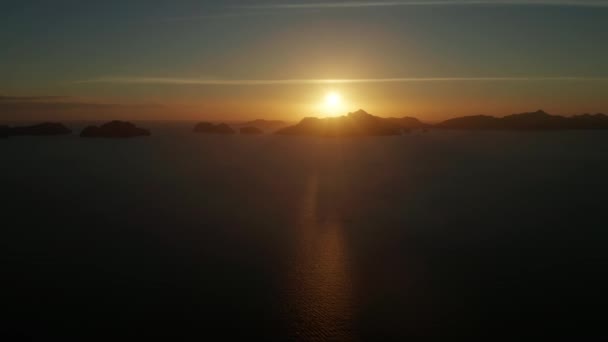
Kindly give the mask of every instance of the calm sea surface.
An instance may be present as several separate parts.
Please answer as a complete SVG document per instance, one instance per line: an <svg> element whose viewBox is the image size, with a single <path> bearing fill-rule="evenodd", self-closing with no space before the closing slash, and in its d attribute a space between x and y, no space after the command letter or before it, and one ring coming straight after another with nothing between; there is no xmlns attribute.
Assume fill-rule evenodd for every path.
<svg viewBox="0 0 608 342"><path fill-rule="evenodd" d="M372 340L465 337L499 340L535 336L608 337L606 309L608 305L608 132L439 132L385 138L335 139L272 136L200 136L190 133L190 123L139 123L153 131L151 138L127 140L80 139L76 136L0 139L0 246L2 250L2 333L27 337L61 337L82 340L117 338L165 337L169 340L260 337L266 340Z"/></svg>

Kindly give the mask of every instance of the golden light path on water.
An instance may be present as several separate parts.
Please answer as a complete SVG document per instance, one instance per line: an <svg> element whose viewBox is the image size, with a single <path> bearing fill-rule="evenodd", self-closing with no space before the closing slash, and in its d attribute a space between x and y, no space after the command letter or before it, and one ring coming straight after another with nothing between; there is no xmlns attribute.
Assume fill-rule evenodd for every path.
<svg viewBox="0 0 608 342"><path fill-rule="evenodd" d="M291 313L295 318L291 333L295 339L312 340L352 340L353 300L352 281L350 272L348 251L342 223L339 216L330 206L330 213L324 218L319 215L320 175L316 169L308 178L301 204L301 216L296 228L298 244L293 266L289 275L287 300Z"/></svg>

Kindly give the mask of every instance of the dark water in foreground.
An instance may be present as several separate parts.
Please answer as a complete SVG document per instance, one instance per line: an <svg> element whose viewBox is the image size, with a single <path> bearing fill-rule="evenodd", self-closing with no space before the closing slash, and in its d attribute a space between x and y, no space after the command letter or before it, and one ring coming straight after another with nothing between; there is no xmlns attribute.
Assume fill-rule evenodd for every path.
<svg viewBox="0 0 608 342"><path fill-rule="evenodd" d="M164 337L170 340L243 337L261 337L267 340L371 340L433 338L463 336L496 340L543 335L608 337L605 326L607 305L608 227L606 211L608 192L608 132L496 133L438 132L400 137L357 139L329 139L278 137L218 137L189 135L187 127L154 128L155 137L135 140L82 140L76 137L48 138L17 138L0 141L2 285L2 334L38 337L63 337L84 340L124 337Z"/></svg>

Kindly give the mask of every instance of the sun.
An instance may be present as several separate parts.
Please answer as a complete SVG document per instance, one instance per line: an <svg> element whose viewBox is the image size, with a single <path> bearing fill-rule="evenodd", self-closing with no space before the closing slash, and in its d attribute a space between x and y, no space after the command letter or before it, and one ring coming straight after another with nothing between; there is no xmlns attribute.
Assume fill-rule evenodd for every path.
<svg viewBox="0 0 608 342"><path fill-rule="evenodd" d="M325 96L322 106L322 111L325 115L332 116L338 115L342 112L343 108L343 103L341 94L337 92L328 92Z"/></svg>
<svg viewBox="0 0 608 342"><path fill-rule="evenodd" d="M326 94L325 103L328 108L334 108L340 105L342 100L340 94L335 92L334 92Z"/></svg>

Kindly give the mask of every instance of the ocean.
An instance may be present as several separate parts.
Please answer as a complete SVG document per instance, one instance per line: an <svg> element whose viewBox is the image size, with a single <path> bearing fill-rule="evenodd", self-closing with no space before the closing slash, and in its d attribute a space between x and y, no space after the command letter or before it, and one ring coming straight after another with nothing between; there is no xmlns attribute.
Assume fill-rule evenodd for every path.
<svg viewBox="0 0 608 342"><path fill-rule="evenodd" d="M274 136L208 136L191 133L192 123L137 123L141 127L152 129L152 137L122 140L82 139L76 135L59 137L14 137L0 141L1 246L3 257L3 334L28 338L100 339L162 337L172 340L222 338L281 340L393 340L459 337L513 340L531 336L606 337L608 243L608 131L508 132L431 131L391 137L329 138Z"/></svg>

